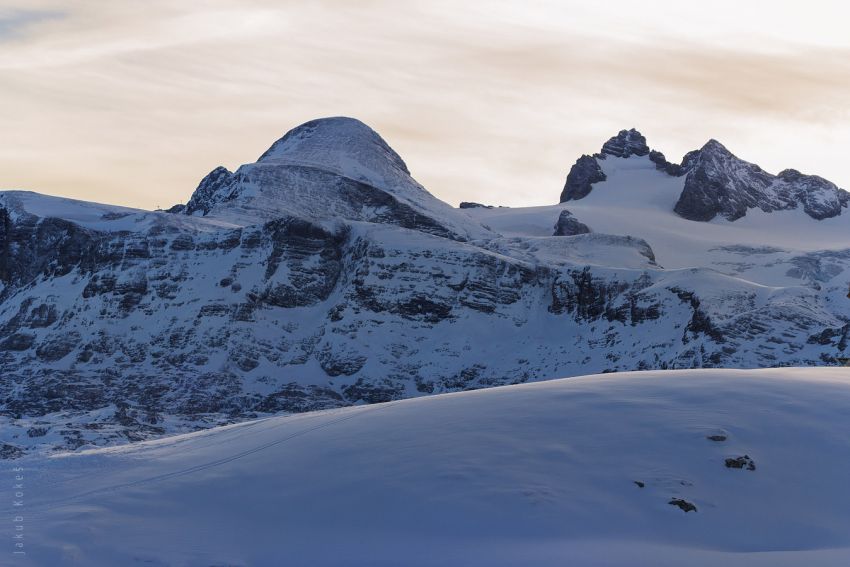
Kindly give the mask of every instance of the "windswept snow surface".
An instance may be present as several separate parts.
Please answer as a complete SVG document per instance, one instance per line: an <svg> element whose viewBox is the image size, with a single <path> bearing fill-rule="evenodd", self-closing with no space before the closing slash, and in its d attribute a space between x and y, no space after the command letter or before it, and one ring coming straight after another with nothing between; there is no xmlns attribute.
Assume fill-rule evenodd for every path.
<svg viewBox="0 0 850 567"><path fill-rule="evenodd" d="M42 218L58 218L88 229L105 232L140 232L147 231L156 226L171 226L190 231L207 232L231 228L238 225L216 219L177 216L163 211L153 211L91 202L42 194L29 191L5 190L0 192L0 207L9 210L14 221L21 216L31 215Z"/></svg>
<svg viewBox="0 0 850 567"><path fill-rule="evenodd" d="M838 368L798 369L669 371L600 375L474 391L255 421L145 443L3 463L4 475L13 464L26 468L26 565L282 566L287 565L403 566L682 565L850 565L850 371ZM747 455L755 462L756 470L726 468L724 460ZM678 497L697 506L687 513L668 503ZM10 502L9 484L3 483L3 501Z"/></svg>

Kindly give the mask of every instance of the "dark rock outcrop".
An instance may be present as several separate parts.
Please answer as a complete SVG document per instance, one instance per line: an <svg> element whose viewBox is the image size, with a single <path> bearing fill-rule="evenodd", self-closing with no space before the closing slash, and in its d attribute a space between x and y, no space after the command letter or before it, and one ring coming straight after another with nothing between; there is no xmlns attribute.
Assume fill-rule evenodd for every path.
<svg viewBox="0 0 850 567"><path fill-rule="evenodd" d="M725 458L725 464L726 468L745 469L751 471L757 470L754 461L747 455L737 457L733 458Z"/></svg>
<svg viewBox="0 0 850 567"><path fill-rule="evenodd" d="M635 129L633 128L628 130L622 130L615 136L609 139L602 147L601 154L608 155L616 157L627 158L633 155L644 156L649 154L650 150L646 143L646 138Z"/></svg>
<svg viewBox="0 0 850 567"><path fill-rule="evenodd" d="M657 319L661 316L661 305L648 298L642 298L640 292L651 283L648 277L641 276L631 281L623 281L595 276L588 267L581 270L572 270L568 273L558 277L552 285L552 303L549 310L554 313L569 313L578 321L593 321L602 320L634 325Z"/></svg>
<svg viewBox="0 0 850 567"><path fill-rule="evenodd" d="M571 236L590 233L591 229L586 225L582 223L567 209L562 210L554 227L554 236Z"/></svg>
<svg viewBox="0 0 850 567"><path fill-rule="evenodd" d="M102 253L98 248L102 246L102 239L95 233L63 219L51 218L44 219L30 215L21 215L16 223L12 221L8 211L0 206L0 282L15 285L20 285L31 281L38 276L52 277L64 275L79 267L91 268L93 259Z"/></svg>
<svg viewBox="0 0 850 567"><path fill-rule="evenodd" d="M182 209L173 209L170 211L191 215L196 213L207 214L216 203L222 202L236 197L236 187L239 177L220 165L206 175L193 193L190 199Z"/></svg>
<svg viewBox="0 0 850 567"><path fill-rule="evenodd" d="M794 202L802 204L804 211L813 218L820 220L840 215L843 209L847 207L850 200L850 193L838 187L833 183L818 176L803 174L793 169L787 169L780 172L777 176L775 183L779 191L783 193Z"/></svg>
<svg viewBox="0 0 850 567"><path fill-rule="evenodd" d="M850 199L850 194L818 176L806 176L794 170L786 170L775 176L764 171L757 165L743 161L735 156L716 140L710 140L701 150L687 154L680 169L686 172L684 188L673 210L686 219L698 221L709 221L719 215L730 221L736 220L746 215L749 209L757 208L765 212L794 209L800 207L811 217L819 220L839 215Z"/></svg>
<svg viewBox="0 0 850 567"><path fill-rule="evenodd" d="M16 459L21 457L26 453L21 448L7 443L0 443L0 460L4 459L9 460Z"/></svg>
<svg viewBox="0 0 850 567"><path fill-rule="evenodd" d="M560 197L560 203L581 199L585 197L591 192L593 184L604 181L608 179L594 156L583 155L576 162L571 169L567 177L566 182Z"/></svg>
<svg viewBox="0 0 850 567"><path fill-rule="evenodd" d="M673 498L667 503L677 507L686 513L693 511L693 512L697 512L697 507L692 503L680 498Z"/></svg>
<svg viewBox="0 0 850 567"><path fill-rule="evenodd" d="M673 210L678 214L690 220L709 221L719 214L728 220L733 221L745 215L748 209L760 205L768 211L779 208L778 203L770 203L767 190L773 178L756 165L744 162L736 157L717 141L711 140L700 150L698 155L690 157L683 166L688 169L683 191Z"/></svg>
<svg viewBox="0 0 850 567"><path fill-rule="evenodd" d="M667 160L664 154L659 151L654 150L650 150L649 155L649 160L655 164L656 169L663 171L669 175L676 177L681 176L684 172L682 166L679 164L672 163Z"/></svg>

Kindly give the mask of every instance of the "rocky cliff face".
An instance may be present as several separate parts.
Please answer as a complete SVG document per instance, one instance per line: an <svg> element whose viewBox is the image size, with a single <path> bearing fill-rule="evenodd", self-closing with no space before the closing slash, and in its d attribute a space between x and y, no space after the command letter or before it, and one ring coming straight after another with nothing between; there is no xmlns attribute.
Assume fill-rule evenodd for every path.
<svg viewBox="0 0 850 567"><path fill-rule="evenodd" d="M565 202L582 199L588 195L592 189L594 184L605 181L607 178L600 166L595 156L583 155L576 162L570 170L560 197L560 202Z"/></svg>
<svg viewBox="0 0 850 567"><path fill-rule="evenodd" d="M663 270L648 243L638 238L592 233L568 212L559 219L560 237L504 237L430 196L410 176L404 163L373 130L349 118L307 123L281 138L259 161L232 172L220 167L206 177L186 205L154 213L16 192L0 193L0 441L10 446L9 456L33 448L69 448L139 439L280 412L297 412L595 372L650 368L808 364L830 359L846 340L849 311L821 299L815 289L850 267L850 255L801 255L792 266L807 285L778 292L706 269ZM610 155L646 156L643 139L627 131L622 140L607 144ZM797 188L804 182L819 187L819 180L784 171L776 180ZM708 159L691 167L708 170Z"/></svg>
<svg viewBox="0 0 850 567"><path fill-rule="evenodd" d="M847 205L850 195L833 184L819 177L804 175L794 170L786 170L775 176L764 171L756 165L748 163L736 157L717 141L712 140L696 153L688 156L682 166L686 173L683 191L674 209L676 213L690 220L707 221L719 215L733 221L746 215L748 210L757 208L765 212L801 208L811 217L819 220L839 215Z"/></svg>

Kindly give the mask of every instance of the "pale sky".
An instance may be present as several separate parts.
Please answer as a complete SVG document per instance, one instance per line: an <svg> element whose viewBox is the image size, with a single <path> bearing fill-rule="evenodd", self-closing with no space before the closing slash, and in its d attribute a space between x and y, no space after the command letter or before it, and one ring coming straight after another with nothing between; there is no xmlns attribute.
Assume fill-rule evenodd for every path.
<svg viewBox="0 0 850 567"><path fill-rule="evenodd" d="M582 153L592 153L620 129L636 127L673 162L714 137L739 156L774 172L790 167L818 174L850 190L850 10L842 1L587 1L508 0L487 2L385 0L118 0L104 1L0 0L0 186L145 208L185 202L201 178L218 164L232 169L254 160L288 129L316 117L343 115L359 118L377 130L403 157L415 177L436 196L454 205L463 200L515 206L556 203L568 169Z"/></svg>

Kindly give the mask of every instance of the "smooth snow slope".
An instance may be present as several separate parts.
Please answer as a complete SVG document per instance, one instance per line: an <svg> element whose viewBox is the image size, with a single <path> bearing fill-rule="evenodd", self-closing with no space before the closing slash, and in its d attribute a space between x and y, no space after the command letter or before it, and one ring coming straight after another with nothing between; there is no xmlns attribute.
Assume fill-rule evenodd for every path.
<svg viewBox="0 0 850 567"><path fill-rule="evenodd" d="M44 218L59 218L88 229L105 232L145 232L156 226L171 226L190 231L205 232L233 228L237 225L214 219L178 216L162 211L153 211L85 201L42 194L29 191L3 190L0 194L0 206L9 210L13 219L26 215Z"/></svg>
<svg viewBox="0 0 850 567"><path fill-rule="evenodd" d="M603 375L505 387L257 421L134 445L14 462L27 468L27 564L106 566L461 565L465 566L604 565L850 565L850 372L840 368L803 369L670 371ZM723 460L747 454L756 461L755 471L727 469ZM686 513L667 503L676 496L696 504L698 511ZM718 433L729 437L722 443L705 438Z"/></svg>

